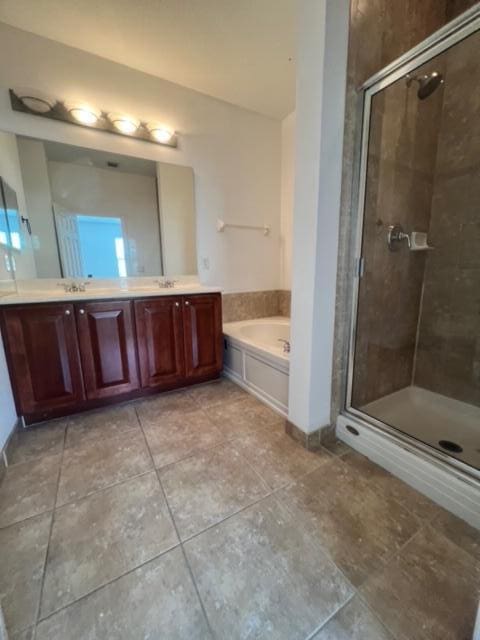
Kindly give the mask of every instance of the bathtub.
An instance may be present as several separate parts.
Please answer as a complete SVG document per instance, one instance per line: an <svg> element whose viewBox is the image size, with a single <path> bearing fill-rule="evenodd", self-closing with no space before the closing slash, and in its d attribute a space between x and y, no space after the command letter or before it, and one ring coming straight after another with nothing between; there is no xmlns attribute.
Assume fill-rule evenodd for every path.
<svg viewBox="0 0 480 640"><path fill-rule="evenodd" d="M284 352L282 340L290 340L290 319L283 317L271 317L253 320L225 323L223 327L224 341L224 374L284 416L288 415L289 354Z"/></svg>

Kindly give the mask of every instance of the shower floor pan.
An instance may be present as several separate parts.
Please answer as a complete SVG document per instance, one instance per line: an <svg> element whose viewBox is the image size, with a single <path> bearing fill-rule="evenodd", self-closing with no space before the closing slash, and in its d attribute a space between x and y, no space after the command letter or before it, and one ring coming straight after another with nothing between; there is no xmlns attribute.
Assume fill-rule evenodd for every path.
<svg viewBox="0 0 480 640"><path fill-rule="evenodd" d="M480 470L480 408L415 386L409 386L361 407L365 413L417 439L453 456L458 459ZM455 445L461 447L462 451L455 451Z"/></svg>

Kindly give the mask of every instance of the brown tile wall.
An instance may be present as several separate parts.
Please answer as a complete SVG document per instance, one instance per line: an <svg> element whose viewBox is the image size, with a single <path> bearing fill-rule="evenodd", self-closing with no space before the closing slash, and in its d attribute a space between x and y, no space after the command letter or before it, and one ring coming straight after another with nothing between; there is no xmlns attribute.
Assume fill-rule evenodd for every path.
<svg viewBox="0 0 480 640"><path fill-rule="evenodd" d="M346 110L344 136L344 150L340 223L334 358L332 389L332 425L343 405L346 391L349 324L354 267L354 238L356 207L356 189L359 165L361 124L360 96L356 89L369 77L400 55L420 42L460 13L474 4L473 0L406 0L402 2L395 0L352 0L351 5Z"/></svg>
<svg viewBox="0 0 480 640"><path fill-rule="evenodd" d="M435 249L427 257L414 382L418 385L462 401L480 405L480 134L480 68L478 62L480 47L480 35L478 32L448 51L446 55L444 96L435 173L429 238Z"/></svg>
<svg viewBox="0 0 480 640"><path fill-rule="evenodd" d="M223 294L222 298L223 318L224 322L240 321L265 317L280 316L290 316L290 292L282 290L273 290L271 291L249 292Z"/></svg>

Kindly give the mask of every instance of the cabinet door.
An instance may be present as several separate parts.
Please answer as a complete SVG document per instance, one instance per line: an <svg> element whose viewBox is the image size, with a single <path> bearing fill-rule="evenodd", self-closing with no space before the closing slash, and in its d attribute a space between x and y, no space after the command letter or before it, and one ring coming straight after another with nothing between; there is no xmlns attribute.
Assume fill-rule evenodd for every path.
<svg viewBox="0 0 480 640"><path fill-rule="evenodd" d="M87 397L91 399L110 397L137 389L139 385L136 357L136 348L131 305L130 301L113 301L109 302L90 302L76 305L77 324L85 386Z"/></svg>
<svg viewBox="0 0 480 640"><path fill-rule="evenodd" d="M3 310L3 314L6 346L9 357L10 370L19 410L22 415L45 412L55 409L73 406L84 400L84 392L73 304L53 304L51 305L32 305Z"/></svg>
<svg viewBox="0 0 480 640"><path fill-rule="evenodd" d="M185 297L184 302L184 325L186 376L191 379L212 377L220 373L222 366L222 331L221 308L221 294L202 294Z"/></svg>
<svg viewBox="0 0 480 640"><path fill-rule="evenodd" d="M184 379L184 362L183 329L181 298L177 297L166 297L153 300L143 300L135 302L135 315L141 383L142 387L153 387L158 388L170 386L181 383Z"/></svg>

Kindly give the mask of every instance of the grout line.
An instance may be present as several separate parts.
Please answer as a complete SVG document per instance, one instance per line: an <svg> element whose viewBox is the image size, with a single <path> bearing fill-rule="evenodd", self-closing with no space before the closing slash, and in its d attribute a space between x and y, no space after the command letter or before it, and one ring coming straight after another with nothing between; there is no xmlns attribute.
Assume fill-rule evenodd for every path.
<svg viewBox="0 0 480 640"><path fill-rule="evenodd" d="M21 519L21 520L16 521L0 527L0 531L3 531L15 526L17 526L35 519L46 515L55 511L55 507L51 507L53 508L48 509Z"/></svg>
<svg viewBox="0 0 480 640"><path fill-rule="evenodd" d="M179 548L180 544L178 543L165 550L123 573L94 588L90 591L72 601L53 611L44 617L39 619L37 623L38 624L47 620L68 608L89 597L95 593L114 583L153 562L175 549Z"/></svg>
<svg viewBox="0 0 480 640"><path fill-rule="evenodd" d="M215 638L215 636L196 582L194 575L186 554L174 517L173 513L159 475L158 470L155 470L156 475L160 490L164 498L167 509L171 519L172 524L176 533L180 548L195 591L209 631L212 638ZM140 419L135 407L135 412L139 424L150 456L153 464L154 464L153 456L151 451Z"/></svg>
<svg viewBox="0 0 480 640"><path fill-rule="evenodd" d="M32 634L32 640L35 640L38 621L39 621L44 589L47 566L53 529L55 517L55 509L58 497L65 449L66 437L66 429L64 429L62 446L60 458L60 462L58 470L56 488L54 502L54 506L51 517L50 526L44 561L43 566L41 583L39 592L37 609Z"/></svg>
<svg viewBox="0 0 480 640"><path fill-rule="evenodd" d="M373 477L369 477L363 476L364 481L370 486L375 493L383 493L398 506L414 518L419 524L420 529L424 525L432 522L440 513L434 512L429 518L423 518L418 515L411 508L405 504L391 492L387 489L383 488L379 481ZM395 480L404 485L408 489L419 494L424 499L431 502L436 507L440 509L441 507L427 496L421 493L397 476L378 465L367 457L355 450L355 454L362 455L373 464L377 466L385 473L387 478L390 476ZM339 459L355 474L355 469L353 468L340 456Z"/></svg>
<svg viewBox="0 0 480 640"><path fill-rule="evenodd" d="M361 604L366 607L371 614L380 625L385 629L388 634L390 640L396 640L396 637L389 627L382 619L380 616L371 606L358 592L357 596L359 599Z"/></svg>
<svg viewBox="0 0 480 640"><path fill-rule="evenodd" d="M355 589L354 592L347 599L347 600L337 607L326 619L307 636L306 636L305 640L313 640L317 633L325 627L338 613L350 603L357 594Z"/></svg>

